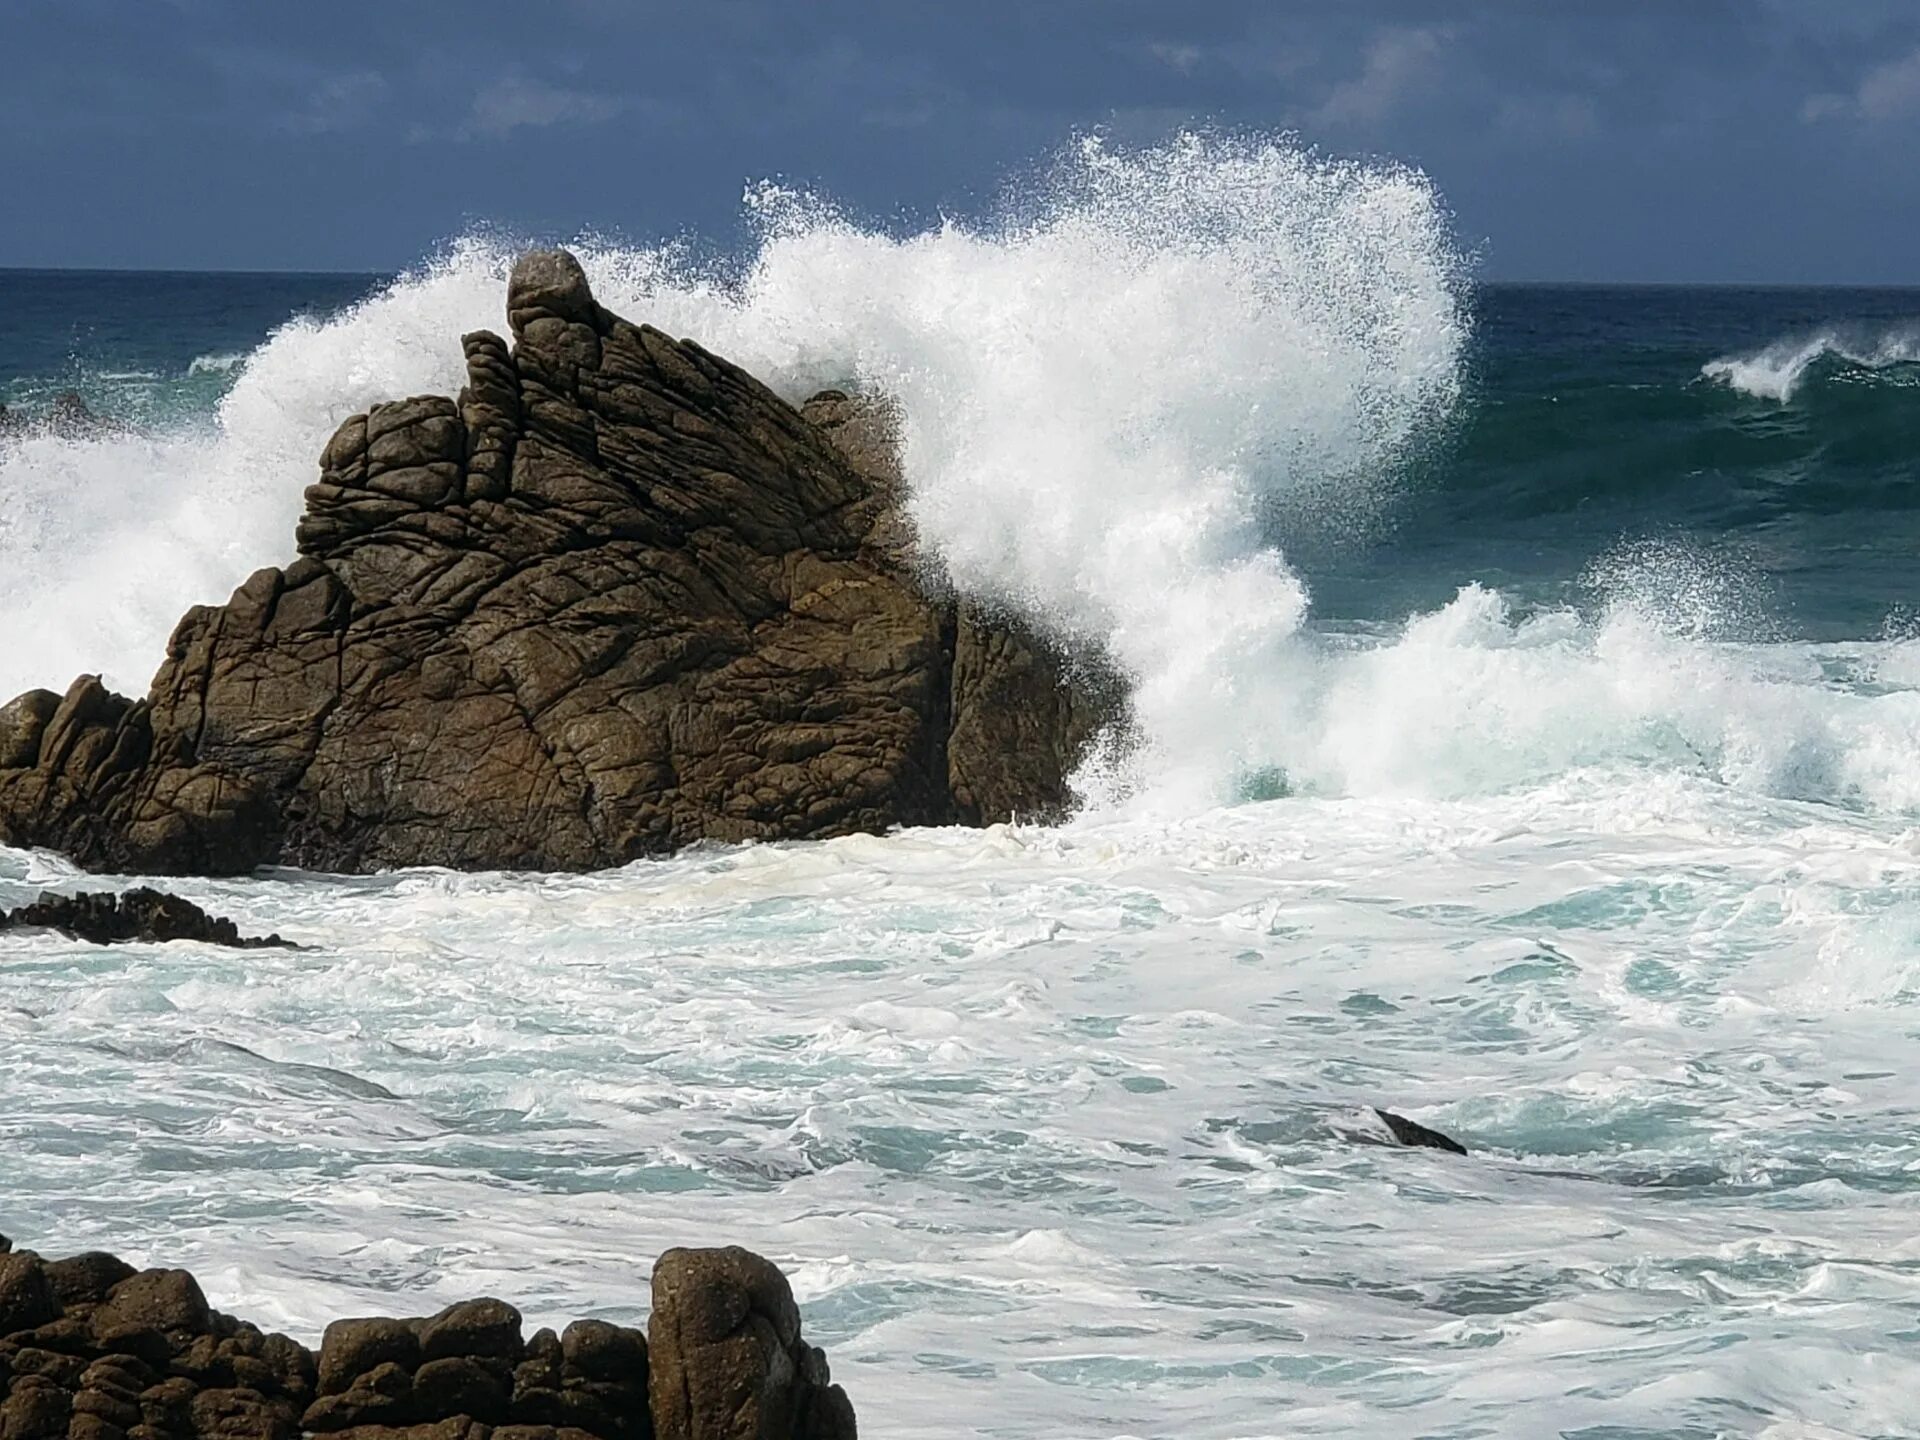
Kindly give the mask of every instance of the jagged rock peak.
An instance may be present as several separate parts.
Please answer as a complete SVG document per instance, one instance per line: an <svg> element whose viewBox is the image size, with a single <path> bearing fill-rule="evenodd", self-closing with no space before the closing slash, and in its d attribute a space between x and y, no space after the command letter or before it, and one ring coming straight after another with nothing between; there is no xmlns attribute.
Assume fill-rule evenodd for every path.
<svg viewBox="0 0 1920 1440"><path fill-rule="evenodd" d="M1065 657L1018 622L927 581L913 549L886 409L838 394L798 412L745 372L700 347L606 312L574 257L558 250L524 256L507 286L511 344L489 331L463 337L469 380L458 397L417 396L377 405L343 423L325 448L294 537L298 559L254 574L224 605L188 611L145 698L128 701L84 676L62 695L36 690L0 709L0 843L60 849L87 867L154 873L230 873L269 863L354 872L405 865L576 870L611 866L697 842L791 839L1056 813L1071 801L1066 779L1094 733L1124 710L1124 689L1096 657Z"/></svg>

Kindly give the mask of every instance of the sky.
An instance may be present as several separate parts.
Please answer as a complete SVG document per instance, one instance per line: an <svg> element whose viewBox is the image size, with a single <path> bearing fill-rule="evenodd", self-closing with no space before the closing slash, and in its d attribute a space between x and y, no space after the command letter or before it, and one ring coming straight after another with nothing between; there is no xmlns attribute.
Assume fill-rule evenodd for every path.
<svg viewBox="0 0 1920 1440"><path fill-rule="evenodd" d="M1193 125L1290 134L1325 152L1415 163L1434 178L1482 275L1492 279L1920 284L1920 0L910 0L328 0L0 0L0 39L13 58L0 93L0 266L398 270L479 225L552 240L589 232L642 243L693 235L722 246L741 239L741 196L748 183L773 178L819 190L856 214L899 227L990 212L999 197L1080 133L1145 144Z"/></svg>

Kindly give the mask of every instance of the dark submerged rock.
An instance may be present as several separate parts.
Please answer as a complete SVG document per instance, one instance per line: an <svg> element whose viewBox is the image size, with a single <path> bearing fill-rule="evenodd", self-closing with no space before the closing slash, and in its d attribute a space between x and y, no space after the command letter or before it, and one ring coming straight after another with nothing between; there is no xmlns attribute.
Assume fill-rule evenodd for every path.
<svg viewBox="0 0 1920 1440"><path fill-rule="evenodd" d="M1468 1155L1468 1148L1452 1137L1392 1112L1374 1106L1374 1113L1384 1122L1396 1141L1402 1146L1436 1149L1459 1155Z"/></svg>
<svg viewBox="0 0 1920 1440"><path fill-rule="evenodd" d="M0 1437L9 1440L273 1440L322 1435L371 1440L851 1440L857 1434L851 1407L819 1351L804 1343L790 1289L774 1265L743 1250L671 1251L656 1266L653 1335L591 1319L522 1340L519 1313L499 1299L468 1300L424 1319L362 1318L328 1325L317 1357L297 1343L212 1310L192 1276L180 1270L137 1270L100 1252L49 1262L28 1251L0 1255Z"/></svg>
<svg viewBox="0 0 1920 1440"><path fill-rule="evenodd" d="M297 531L298 560L254 574L223 607L190 610L146 698L129 701L83 676L62 696L35 690L0 711L0 843L53 847L91 868L152 873L239 873L268 862L352 872L404 865L575 870L611 866L697 842L790 839L1055 813L1070 801L1066 779L1094 732L1123 715L1123 686L1095 662L1075 662L1030 628L949 594L911 544L886 409L830 392L797 412L744 372L700 347L606 313L571 255L547 251L517 264L506 296L513 343L485 331L464 337L469 382L457 398L414 396L349 419L328 444Z"/></svg>
<svg viewBox="0 0 1920 1440"><path fill-rule="evenodd" d="M0 915L0 929L54 929L72 938L93 944L144 942L196 941L237 948L276 948L288 946L277 934L261 938L244 937L230 919L212 916L187 900L143 886L120 894L82 892L68 897L45 891L36 901Z"/></svg>

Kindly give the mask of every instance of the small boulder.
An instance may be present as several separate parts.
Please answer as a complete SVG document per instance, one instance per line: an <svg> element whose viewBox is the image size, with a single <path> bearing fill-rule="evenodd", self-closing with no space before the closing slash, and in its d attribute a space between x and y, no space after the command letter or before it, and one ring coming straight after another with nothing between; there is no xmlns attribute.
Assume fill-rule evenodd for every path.
<svg viewBox="0 0 1920 1440"><path fill-rule="evenodd" d="M413 1380L416 1417L429 1420L465 1414L488 1424L506 1420L511 1390L505 1378L485 1362L468 1356L453 1356L427 1361L416 1371Z"/></svg>
<svg viewBox="0 0 1920 1440"><path fill-rule="evenodd" d="M134 1267L106 1252L88 1252L45 1264L47 1276L56 1299L63 1309L78 1305L96 1305L104 1301L115 1286L137 1274Z"/></svg>
<svg viewBox="0 0 1920 1440"><path fill-rule="evenodd" d="M0 1255L0 1336L8 1336L47 1324L59 1316L59 1308L43 1262L40 1257L29 1251Z"/></svg>
<svg viewBox="0 0 1920 1440"><path fill-rule="evenodd" d="M590 1380L617 1383L644 1382L648 1372L648 1353L645 1335L639 1331L591 1319L577 1321L569 1325L560 1340L566 1375Z"/></svg>
<svg viewBox="0 0 1920 1440"><path fill-rule="evenodd" d="M454 1357L495 1358L517 1363L523 1355L522 1318L518 1310L503 1301L491 1297L456 1303L425 1321L419 1331L421 1353L426 1360Z"/></svg>
<svg viewBox="0 0 1920 1440"><path fill-rule="evenodd" d="M107 1350L119 1335L150 1331L176 1337L200 1336L209 1332L213 1313L198 1283L188 1271L175 1269L152 1269L135 1273L115 1284L89 1321L93 1337Z"/></svg>
<svg viewBox="0 0 1920 1440"><path fill-rule="evenodd" d="M26 1376L16 1378L9 1387L4 1403L0 1403L0 1433L8 1440L64 1440L71 1420L72 1398L68 1391L43 1377Z"/></svg>
<svg viewBox="0 0 1920 1440"><path fill-rule="evenodd" d="M344 1393L356 1380L384 1363L393 1362L410 1372L420 1362L420 1342L414 1326L406 1321L382 1317L338 1320L328 1325L324 1331L317 1364L317 1392L322 1396Z"/></svg>
<svg viewBox="0 0 1920 1440"><path fill-rule="evenodd" d="M194 1433L198 1440L295 1440L299 1429L296 1417L286 1402L272 1400L256 1391L244 1388L202 1390L191 1402L190 1411Z"/></svg>

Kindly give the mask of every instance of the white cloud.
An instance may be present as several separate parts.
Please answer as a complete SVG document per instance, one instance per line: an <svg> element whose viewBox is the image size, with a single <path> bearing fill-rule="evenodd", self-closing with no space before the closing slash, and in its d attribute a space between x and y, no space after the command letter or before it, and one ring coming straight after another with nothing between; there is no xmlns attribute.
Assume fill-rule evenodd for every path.
<svg viewBox="0 0 1920 1440"><path fill-rule="evenodd" d="M1152 58L1184 75L1192 74L1204 57L1204 51L1198 46L1184 43L1152 42L1146 47L1148 55Z"/></svg>
<svg viewBox="0 0 1920 1440"><path fill-rule="evenodd" d="M1888 62L1867 71L1850 94L1823 93L1810 96L1802 105L1801 118L1809 124L1831 118L1853 118L1872 123L1883 123L1920 113L1920 48L1903 58Z"/></svg>
<svg viewBox="0 0 1920 1440"><path fill-rule="evenodd" d="M336 133L356 128L368 122L372 113L390 89L386 78L374 71L353 71L329 77L313 89L304 108L280 118L281 128L300 134L313 135Z"/></svg>
<svg viewBox="0 0 1920 1440"><path fill-rule="evenodd" d="M1432 27L1399 27L1378 32L1368 46L1360 75L1336 86L1310 116L1316 124L1328 126L1363 125L1380 122L1395 111L1412 94L1425 87L1437 72L1437 64L1451 36L1445 29Z"/></svg>
<svg viewBox="0 0 1920 1440"><path fill-rule="evenodd" d="M588 126L607 122L630 108L628 100L599 93L565 88L517 75L511 75L476 94L466 120L455 130L455 139L502 138L518 130L566 126Z"/></svg>

